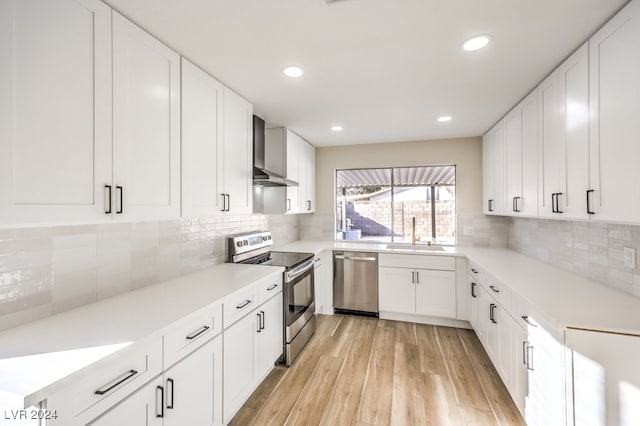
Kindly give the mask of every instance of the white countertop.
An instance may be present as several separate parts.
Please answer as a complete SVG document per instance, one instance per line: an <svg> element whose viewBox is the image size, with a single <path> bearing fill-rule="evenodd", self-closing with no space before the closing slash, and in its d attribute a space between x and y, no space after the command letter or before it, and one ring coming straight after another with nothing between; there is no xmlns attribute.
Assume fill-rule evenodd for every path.
<svg viewBox="0 0 640 426"><path fill-rule="evenodd" d="M221 264L206 270L140 289L27 324L0 333L0 407L13 406L19 400L20 409L24 398L139 340L155 333L198 310L228 297L261 279L282 274L284 268L258 265Z"/></svg>
<svg viewBox="0 0 640 426"><path fill-rule="evenodd" d="M531 258L512 250L475 247L444 247L446 251L403 250L387 249L385 243L340 242L328 241L298 241L278 248L282 251L302 251L318 253L324 250L347 250L424 255L451 256L464 256L476 263L498 281L507 286L542 313L555 329L560 330L569 327L640 334L640 299L569 272Z"/></svg>

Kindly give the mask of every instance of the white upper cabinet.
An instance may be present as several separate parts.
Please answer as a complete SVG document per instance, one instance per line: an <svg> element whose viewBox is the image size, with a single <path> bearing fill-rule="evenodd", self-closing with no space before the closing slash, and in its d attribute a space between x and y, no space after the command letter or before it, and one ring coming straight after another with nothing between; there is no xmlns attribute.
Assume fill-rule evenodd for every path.
<svg viewBox="0 0 640 426"><path fill-rule="evenodd" d="M117 217L127 220L176 218L180 216L180 59L178 54L117 13L113 11L113 100L114 206Z"/></svg>
<svg viewBox="0 0 640 426"><path fill-rule="evenodd" d="M563 210L557 208L557 200L566 196L566 179L565 175L566 165L566 151L563 149L560 112L560 98L559 91L558 70L556 70L539 85L537 92L538 96L539 154L538 160L539 170L539 180L538 215L544 217L551 217Z"/></svg>
<svg viewBox="0 0 640 426"><path fill-rule="evenodd" d="M562 129L561 133L562 141L560 145L566 152L565 174L566 180L566 194L562 194L557 203L563 213L563 217L587 219L586 192L589 188L589 62L588 44L585 44L559 67L560 119Z"/></svg>
<svg viewBox="0 0 640 426"><path fill-rule="evenodd" d="M0 194L0 226L24 223L63 223L98 222L111 219L105 212L108 206L106 185L111 183L111 9L98 0L61 0L53 2L48 0L4 1L0 2L0 56L3 64L0 68Z"/></svg>
<svg viewBox="0 0 640 426"><path fill-rule="evenodd" d="M505 143L506 153L505 157L507 198L506 199L506 213L514 215L536 216L538 207L537 198L537 176L538 140L537 136L538 124L537 97L535 91L522 101L505 119Z"/></svg>
<svg viewBox="0 0 640 426"><path fill-rule="evenodd" d="M300 143L300 213L312 213L315 209L315 147L303 140Z"/></svg>
<svg viewBox="0 0 640 426"><path fill-rule="evenodd" d="M285 129L286 149L286 178L295 182L299 182L300 178L300 146L302 142L300 137L288 129Z"/></svg>
<svg viewBox="0 0 640 426"><path fill-rule="evenodd" d="M183 58L182 65L182 216L214 216L223 210L223 198L218 190L222 176L217 165L222 157L223 119L223 88L222 84L188 61Z"/></svg>
<svg viewBox="0 0 640 426"><path fill-rule="evenodd" d="M590 189L595 190L590 195L590 209L595 212L593 219L640 223L640 191L637 184L640 180L640 168L637 163L640 158L640 120L636 117L640 107L640 18L640 1L632 1L618 14L593 36L589 43L590 55L590 108L591 176Z"/></svg>
<svg viewBox="0 0 640 426"><path fill-rule="evenodd" d="M505 124L502 120L483 137L483 170L485 202L484 211L489 214L501 214L505 213L505 201L506 197L505 176Z"/></svg>
<svg viewBox="0 0 640 426"><path fill-rule="evenodd" d="M218 195L225 200L223 206L225 211L239 214L252 214L253 203L252 192L252 181L253 175L252 171L253 151L252 144L253 124L252 120L253 114L253 108L250 103L229 89L225 87L223 97L224 101L223 124L223 155L219 157L218 168L221 173L222 184L219 188Z"/></svg>

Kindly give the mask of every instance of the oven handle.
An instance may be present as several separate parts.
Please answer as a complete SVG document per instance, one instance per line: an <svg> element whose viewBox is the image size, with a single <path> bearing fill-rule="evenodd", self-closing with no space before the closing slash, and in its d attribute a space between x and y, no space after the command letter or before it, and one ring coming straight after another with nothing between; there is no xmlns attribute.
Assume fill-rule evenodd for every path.
<svg viewBox="0 0 640 426"><path fill-rule="evenodd" d="M311 269L313 268L315 261L313 257L301 265L290 271L286 273L286 281L289 282Z"/></svg>

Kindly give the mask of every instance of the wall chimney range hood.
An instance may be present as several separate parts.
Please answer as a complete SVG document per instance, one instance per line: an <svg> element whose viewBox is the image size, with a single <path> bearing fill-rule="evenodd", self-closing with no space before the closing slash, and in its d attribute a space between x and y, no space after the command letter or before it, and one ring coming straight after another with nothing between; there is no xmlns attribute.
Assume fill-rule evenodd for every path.
<svg viewBox="0 0 640 426"><path fill-rule="evenodd" d="M290 180L286 178L286 147L284 141L271 140L267 141L265 137L265 124L264 120L254 114L253 119L253 132L254 158L253 167L253 186L298 186L297 182Z"/></svg>

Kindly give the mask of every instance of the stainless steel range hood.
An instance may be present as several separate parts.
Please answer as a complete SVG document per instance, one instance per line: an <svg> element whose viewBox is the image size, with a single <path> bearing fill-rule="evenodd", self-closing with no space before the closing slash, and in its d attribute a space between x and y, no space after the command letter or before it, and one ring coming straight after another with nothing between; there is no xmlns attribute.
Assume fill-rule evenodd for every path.
<svg viewBox="0 0 640 426"><path fill-rule="evenodd" d="M286 178L286 144L284 140L267 140L265 136L265 122L259 116L253 115L253 133L254 155L253 182L254 186L298 186L298 183L290 180Z"/></svg>

